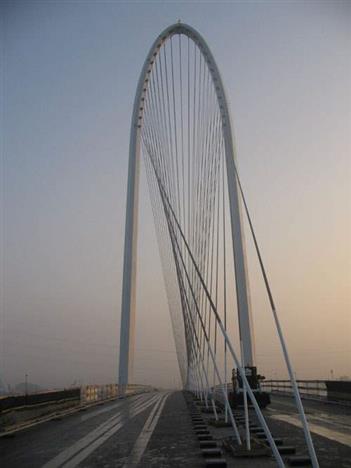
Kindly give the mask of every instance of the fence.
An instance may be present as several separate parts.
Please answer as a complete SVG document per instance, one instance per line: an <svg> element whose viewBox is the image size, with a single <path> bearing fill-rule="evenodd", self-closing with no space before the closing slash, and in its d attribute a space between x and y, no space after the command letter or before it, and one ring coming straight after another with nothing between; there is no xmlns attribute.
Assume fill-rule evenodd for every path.
<svg viewBox="0 0 351 468"><path fill-rule="evenodd" d="M85 403L103 400L116 397L119 395L119 384L108 384L106 385L87 385L81 387L81 401ZM128 395L141 392L150 391L152 387L141 385L133 384L129 384L125 393Z"/></svg>
<svg viewBox="0 0 351 468"><path fill-rule="evenodd" d="M0 412L14 408L25 406L32 406L40 404L60 401L65 400L80 400L80 388L74 388L65 390L55 391L40 392L31 394L13 395L7 396L0 398Z"/></svg>
<svg viewBox="0 0 351 468"><path fill-rule="evenodd" d="M313 380L296 380L299 390L302 397L317 399L324 401L331 401L347 403L351 403L351 381ZM273 393L287 395L292 395L291 380L266 380L261 383L262 389Z"/></svg>
<svg viewBox="0 0 351 468"><path fill-rule="evenodd" d="M105 400L111 398L117 397L119 393L119 386L116 384L109 384L105 385L88 385L80 387L56 391L50 391L34 393L30 394L12 395L5 396L0 398L0 413L12 409L23 407L27 407L48 403L54 403L68 401L76 401L83 404L92 402ZM141 392L150 391L152 387L140 385L132 384L127 386L126 394L128 395Z"/></svg>

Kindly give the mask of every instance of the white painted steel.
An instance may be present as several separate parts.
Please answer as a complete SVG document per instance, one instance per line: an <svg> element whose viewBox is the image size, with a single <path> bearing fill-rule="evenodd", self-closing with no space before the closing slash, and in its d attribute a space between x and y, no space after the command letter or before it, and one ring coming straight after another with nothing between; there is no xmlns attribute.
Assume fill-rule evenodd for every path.
<svg viewBox="0 0 351 468"><path fill-rule="evenodd" d="M242 365L249 366L255 365L253 334L246 260L239 194L241 188L236 166L236 158L229 110L221 78L213 57L207 45L201 36L192 27L182 24L175 24L164 30L154 43L144 64L139 81L134 104L130 144L126 223L122 304L120 358L119 381L123 388L127 384L133 359L135 310L134 311L135 296L136 252L137 228L136 224L138 197L138 184L140 157L140 133L143 123L143 103L148 87L148 77L161 47L169 38L176 34L184 34L196 43L207 63L216 91L217 98L221 111L223 138L225 146L225 154L229 203L231 222L238 310L240 336L243 346L244 363L239 362L207 290L206 285L201 278L202 284L222 332L230 352L238 368L244 383L244 387L247 391L265 431L279 466L282 466L281 458L246 378ZM273 303L272 309L283 351L291 379L296 400L305 432L306 439L314 468L318 465L309 431L298 392L275 308ZM204 385L200 385L198 376L193 371L193 378L200 394L204 394L207 401L207 392ZM210 352L215 368L215 356ZM202 381L200 370L198 366L198 373ZM182 233L185 245L189 248ZM258 251L259 259L262 267L262 262ZM203 367L203 361L200 355L200 360ZM256 239L252 231L256 247ZM263 269L266 285L267 280ZM270 290L268 286L269 295L271 300Z"/></svg>
<svg viewBox="0 0 351 468"><path fill-rule="evenodd" d="M198 46L206 61L216 88L217 97L222 112L223 134L225 146L229 200L234 257L240 336L243 343L245 355L247 360L246 365L252 366L255 364L252 319L251 315L249 289L241 212L235 168L235 151L229 109L221 77L213 56L205 41L197 31L188 25L180 23L169 26L163 31L154 42L144 63L138 84L133 109L129 153L129 159L124 256L120 340L119 373L119 384L124 388L129 383L133 360L135 317L135 289L136 269L137 233L138 189L140 157L140 132L143 122L143 101L148 88L148 76L151 71L157 55L163 43L175 34L184 34L194 41Z"/></svg>
<svg viewBox="0 0 351 468"><path fill-rule="evenodd" d="M235 364L239 371L240 375L249 395L251 401L254 407L257 416L261 424L269 443L275 458L279 467L284 467L284 463L259 406L255 396L249 384L244 370L236 354L226 331L220 318L201 274L196 263L183 232L175 215L171 205L165 193L161 183L158 178L160 186L160 190L163 194L164 199L167 204L167 209L172 216L183 241L190 258L193 264L202 286L209 302L212 310L215 315L218 325L226 342ZM217 374L218 370L209 340L206 342ZM175 242L181 258L182 259L180 248L176 237ZM222 389L223 387L219 373L218 374L218 379ZM228 397L225 393L224 398L227 403L228 401ZM189 284L192 295L193 293L190 283ZM231 416L231 409L229 405L229 413ZM186 269L185 268L185 273L189 281ZM233 418L233 429L235 423Z"/></svg>
<svg viewBox="0 0 351 468"><path fill-rule="evenodd" d="M312 439L309 427L304 410L296 380L286 344L275 305L272 292L269 283L256 237L247 204L244 195L236 166L234 165L235 174L243 202L250 228L260 266L271 308L279 339L288 371L295 400L303 429L306 442L310 456L313 468L319 468L319 464Z"/></svg>
<svg viewBox="0 0 351 468"><path fill-rule="evenodd" d="M136 271L137 239L138 190L139 182L140 152L140 130L137 124L139 99L136 99L134 105L130 139L127 196L125 234L122 297L120 334L119 375L118 382L121 388L121 393L125 393L126 387L128 385L133 365L135 321ZM138 90L142 85L142 80L139 81Z"/></svg>
<svg viewBox="0 0 351 468"><path fill-rule="evenodd" d="M251 448L250 432L249 425L249 417L248 408L247 393L245 385L243 385L244 410L245 424L246 443L246 447L250 452ZM245 371L245 360L242 340L241 343L241 363L243 371L244 373Z"/></svg>

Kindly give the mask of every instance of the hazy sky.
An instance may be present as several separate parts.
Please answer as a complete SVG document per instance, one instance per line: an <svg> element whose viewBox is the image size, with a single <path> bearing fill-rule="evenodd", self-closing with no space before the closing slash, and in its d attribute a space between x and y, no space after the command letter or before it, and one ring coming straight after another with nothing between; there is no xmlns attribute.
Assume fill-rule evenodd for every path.
<svg viewBox="0 0 351 468"><path fill-rule="evenodd" d="M30 381L47 386L61 386L74 382L113 382L117 376L122 262L129 129L133 99L140 70L151 43L163 28L180 19L196 28L205 37L218 62L231 104L241 176L276 298L276 302L298 377L319 378L351 374L351 162L351 125L350 2L160 2L28 1L2 2L0 13L2 20L1 100L2 206L1 380L12 384L23 380L26 372ZM141 187L135 381L171 386L179 379L146 182L142 172ZM266 376L284 376L269 314L249 248L258 363Z"/></svg>

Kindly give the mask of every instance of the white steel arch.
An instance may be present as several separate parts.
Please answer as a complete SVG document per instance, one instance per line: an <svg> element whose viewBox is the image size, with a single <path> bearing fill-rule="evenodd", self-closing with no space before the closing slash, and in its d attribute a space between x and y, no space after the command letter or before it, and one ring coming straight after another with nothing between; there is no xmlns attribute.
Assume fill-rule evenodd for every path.
<svg viewBox="0 0 351 468"><path fill-rule="evenodd" d="M164 43L175 34L182 34L188 37L197 44L205 59L215 85L218 102L222 112L223 134L225 145L226 163L233 249L234 255L237 301L240 336L243 346L243 353L245 357L245 365L254 367L255 361L252 320L245 248L239 192L235 169L235 163L236 155L229 108L221 76L211 51L203 38L194 28L182 23L178 23L168 27L160 34L151 47L143 66L138 83L133 109L130 139L128 177L124 257L121 318L119 368L119 383L124 386L128 384L128 380L133 364L134 342L135 312L137 233L138 190L141 142L141 130L143 123L144 108L143 104L148 87L148 77L152 70L157 54Z"/></svg>
<svg viewBox="0 0 351 468"><path fill-rule="evenodd" d="M241 198L244 202L244 206L271 306L273 316L287 366L313 466L318 468L318 462L279 322L272 295L239 179L237 170L235 149L229 108L220 74L212 54L202 36L190 26L179 23L166 28L154 42L144 63L138 84L133 109L130 140L124 254L119 364L119 385L124 393L133 365L135 317L138 194L141 148L143 142L149 157L148 163L153 179L153 186L149 184L150 194L153 189L160 195L157 208L164 216L167 223L163 226L170 238L180 296L186 339L185 343L188 361L186 387L190 385L207 404L210 399L217 419L214 394L219 388L233 427L237 442L242 443L228 399L227 391L226 366L223 381L216 356L216 334L218 328L224 341L224 354L228 350L236 366L242 389L247 393L269 442L278 465L282 467L284 464L260 409L255 395L246 376L245 367L255 368L255 357L248 277L241 209ZM167 145L162 147L162 141L155 139L155 127L161 126L166 131L167 124L163 124L162 119L165 115L160 112L151 126L146 124L145 115L152 119L155 108L147 100L152 74L162 49L165 55L166 44L170 41L172 54L172 39L175 35L188 37L200 52L203 66L209 74L216 101L216 117L219 121L216 130L223 144L224 161L222 165L222 173L226 172L228 199L235 272L236 293L241 350L241 363L238 358L228 336L226 326L218 313L217 284L213 296L212 265L211 270L210 288L207 279L208 270L199 268L190 240L186 238L180 215L170 197L174 188L171 183L165 187L168 182L160 158L162 151L167 151ZM219 225L220 183L213 189L218 201L217 211L208 212L207 216L215 215L211 226ZM170 130L172 118L176 136L177 117L168 115ZM219 230L216 235L212 230L212 253L214 237L217 241L217 263ZM222 180L223 198L223 214L221 220L225 223L224 206L224 183ZM213 382L209 380L210 370L209 361L212 366ZM168 155L168 162L172 164L173 149ZM215 324L215 331L210 336L212 319ZM164 70L167 76L167 60L164 56ZM166 132L161 136L166 140L171 134ZM204 314L199 310L206 303ZM167 93L169 80L166 75ZM173 79L173 57L171 74ZM173 84L173 101L175 96ZM193 112L195 119L195 102ZM177 154L177 141L175 146Z"/></svg>

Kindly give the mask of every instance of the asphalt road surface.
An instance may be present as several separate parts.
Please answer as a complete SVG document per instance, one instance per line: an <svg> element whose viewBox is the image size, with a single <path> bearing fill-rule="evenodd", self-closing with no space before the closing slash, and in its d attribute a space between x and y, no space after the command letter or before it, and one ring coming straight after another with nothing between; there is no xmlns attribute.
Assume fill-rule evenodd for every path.
<svg viewBox="0 0 351 468"><path fill-rule="evenodd" d="M182 392L152 392L114 401L82 411L57 421L50 421L17 433L14 438L0 438L0 468L34 467L55 468L61 467L72 468L77 466L92 467L122 467L126 468L138 466L153 467L168 466L172 467L187 466L191 467L204 466L199 454L199 447L197 441L192 433L190 420ZM189 434L193 435L189 441Z"/></svg>
<svg viewBox="0 0 351 468"><path fill-rule="evenodd" d="M42 467L47 468L100 467L104 468L117 467L173 468L184 467L195 468L204 466L199 444L193 429L183 392L150 392L110 402L84 410L58 420L49 421L19 432L12 438L0 438L0 468L31 468ZM340 407L304 400L304 405L321 468L351 468L351 408ZM307 454L302 431L299 425L296 409L291 398L273 396L271 405L264 411L269 426L274 436L283 438L287 445L295 445L297 455ZM236 459L226 456L229 468L262 468L275 466L274 459ZM231 429L216 429L209 426L210 432L220 445L222 437L231 436ZM205 421L212 416L204 414Z"/></svg>
<svg viewBox="0 0 351 468"><path fill-rule="evenodd" d="M326 468L351 468L351 407L331 404L324 402L303 399L303 404L318 458L321 467ZM275 436L284 438L289 441L289 445L295 445L297 449L297 454L307 454L303 433L293 398L285 396L277 396L273 395L271 403L264 412L268 419L270 429Z"/></svg>

